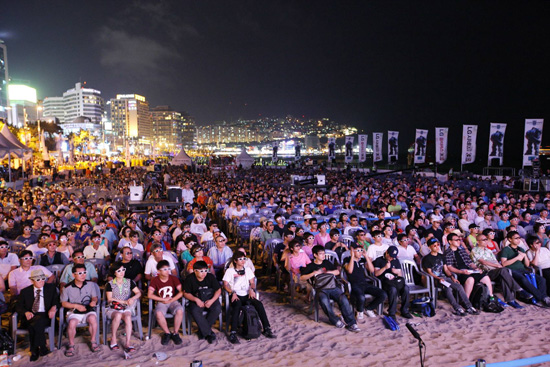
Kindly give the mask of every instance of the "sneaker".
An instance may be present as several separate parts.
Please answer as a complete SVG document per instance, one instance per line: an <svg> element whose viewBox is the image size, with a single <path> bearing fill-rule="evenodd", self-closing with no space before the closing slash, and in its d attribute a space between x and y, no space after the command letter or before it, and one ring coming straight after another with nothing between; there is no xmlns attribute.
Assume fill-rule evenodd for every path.
<svg viewBox="0 0 550 367"><path fill-rule="evenodd" d="M209 344L213 344L216 339L216 337L214 333L210 333L212 334L206 336L205 339Z"/></svg>
<svg viewBox="0 0 550 367"><path fill-rule="evenodd" d="M178 333L173 333L172 335L171 333L171 338L175 345L180 345L182 344L182 340Z"/></svg>
<svg viewBox="0 0 550 367"><path fill-rule="evenodd" d="M366 310L366 315L370 318L376 318L377 316L377 314L372 310Z"/></svg>
<svg viewBox="0 0 550 367"><path fill-rule="evenodd" d="M356 318L359 320L363 320L364 318L364 313L362 312L358 312Z"/></svg>
<svg viewBox="0 0 550 367"><path fill-rule="evenodd" d="M524 307L520 305L520 304L516 302L518 301L513 300L513 301L508 302L508 306L509 305L516 309L523 309Z"/></svg>
<svg viewBox="0 0 550 367"><path fill-rule="evenodd" d="M352 332L359 332L361 331L360 328L358 328L357 324L353 324L348 326L347 325L346 329Z"/></svg>
<svg viewBox="0 0 550 367"><path fill-rule="evenodd" d="M263 335L268 338L275 339L276 337L276 335L274 335L271 329L272 328L267 328L263 331Z"/></svg>
<svg viewBox="0 0 550 367"><path fill-rule="evenodd" d="M518 292L518 297L522 299L529 300L533 298L533 295L523 289Z"/></svg>
<svg viewBox="0 0 550 367"><path fill-rule="evenodd" d="M550 307L550 297L545 297L543 300L544 305L547 305L545 306Z"/></svg>
<svg viewBox="0 0 550 367"><path fill-rule="evenodd" d="M413 317L413 315L408 312L404 313L401 313L401 317L408 319L412 319Z"/></svg>
<svg viewBox="0 0 550 367"><path fill-rule="evenodd" d="M463 317L467 315L467 314L463 308L459 307L460 308L457 308L454 312L455 315Z"/></svg>
<svg viewBox="0 0 550 367"><path fill-rule="evenodd" d="M161 345L168 345L170 340L171 340L171 334L169 333L164 333L161 339Z"/></svg>
<svg viewBox="0 0 550 367"><path fill-rule="evenodd" d="M471 307L467 309L466 312L471 315L479 315L480 313L481 312L473 307Z"/></svg>
<svg viewBox="0 0 550 367"><path fill-rule="evenodd" d="M500 298L496 297L497 302L504 308L508 307L508 304L502 300Z"/></svg>
<svg viewBox="0 0 550 367"><path fill-rule="evenodd" d="M232 331L229 336L228 339L230 343L235 344L240 344L240 342L237 336L236 332Z"/></svg>
<svg viewBox="0 0 550 367"><path fill-rule="evenodd" d="M344 321L343 323L341 320L338 320L336 324L335 325L336 327L340 329L345 327Z"/></svg>

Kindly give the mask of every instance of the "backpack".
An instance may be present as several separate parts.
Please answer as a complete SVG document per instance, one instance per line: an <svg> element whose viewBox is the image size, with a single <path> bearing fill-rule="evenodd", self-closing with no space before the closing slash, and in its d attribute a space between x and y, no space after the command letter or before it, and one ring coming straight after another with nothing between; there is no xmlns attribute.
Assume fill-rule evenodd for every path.
<svg viewBox="0 0 550 367"><path fill-rule="evenodd" d="M241 307L241 312L240 316L242 325L242 334L243 338L248 339L254 339L260 337L262 331L262 327L260 319L258 314L254 306L250 305L245 305Z"/></svg>
<svg viewBox="0 0 550 367"><path fill-rule="evenodd" d="M14 347L14 343L12 338L10 334L6 329L2 328L0 328L0 350L5 351L7 351L9 355L13 354Z"/></svg>
<svg viewBox="0 0 550 367"><path fill-rule="evenodd" d="M489 294L487 286L482 283L475 284L469 299L473 307L479 310L484 310L489 303Z"/></svg>
<svg viewBox="0 0 550 367"><path fill-rule="evenodd" d="M411 310L413 313L417 313L423 316L427 317L431 317L435 316L435 310L432 303L431 298L427 297L424 297L413 300L411 304Z"/></svg>

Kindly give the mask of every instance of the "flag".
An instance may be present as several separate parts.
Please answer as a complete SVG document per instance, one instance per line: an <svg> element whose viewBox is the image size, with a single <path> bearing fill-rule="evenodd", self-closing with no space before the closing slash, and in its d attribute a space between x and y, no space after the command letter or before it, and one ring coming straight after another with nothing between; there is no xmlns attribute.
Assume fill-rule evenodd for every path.
<svg viewBox="0 0 550 367"><path fill-rule="evenodd" d="M353 160L353 149L354 137L352 136L346 136L345 139L345 163L351 163Z"/></svg>
<svg viewBox="0 0 550 367"><path fill-rule="evenodd" d="M463 125L462 148L462 153L461 164L469 164L474 162L476 157L476 149L477 131L478 125Z"/></svg>
<svg viewBox="0 0 550 367"><path fill-rule="evenodd" d="M334 161L335 159L336 140L333 136L332 138L328 138L328 160L330 161Z"/></svg>
<svg viewBox="0 0 550 367"><path fill-rule="evenodd" d="M273 148L272 159L272 163L277 163L278 161L278 144L277 142L273 142Z"/></svg>
<svg viewBox="0 0 550 367"><path fill-rule="evenodd" d="M368 135L364 134L360 134L362 135L358 135L359 145L359 162L365 162L366 160L366 152L368 137Z"/></svg>
<svg viewBox="0 0 550 367"><path fill-rule="evenodd" d="M497 123L491 123L490 126L489 151L488 156L488 166L491 166L491 161L495 158L499 160L500 167L503 163L503 145L505 134L507 124Z"/></svg>
<svg viewBox="0 0 550 367"><path fill-rule="evenodd" d="M382 149L383 133L373 133L373 162L383 161L382 153Z"/></svg>
<svg viewBox="0 0 550 367"><path fill-rule="evenodd" d="M388 131L388 163L396 162L398 158L398 142L399 132L397 131Z"/></svg>
<svg viewBox="0 0 550 367"><path fill-rule="evenodd" d="M414 164L421 163L425 163L426 157L426 146L427 140L428 130L416 129L415 141Z"/></svg>
<svg viewBox="0 0 550 367"><path fill-rule="evenodd" d="M436 133L436 163L441 164L445 162L447 158L448 134L448 128L440 127L436 127L435 131Z"/></svg>
<svg viewBox="0 0 550 367"><path fill-rule="evenodd" d="M543 125L543 119L525 119L525 129L523 155L523 166L532 166L532 160L539 157L539 151L542 137Z"/></svg>

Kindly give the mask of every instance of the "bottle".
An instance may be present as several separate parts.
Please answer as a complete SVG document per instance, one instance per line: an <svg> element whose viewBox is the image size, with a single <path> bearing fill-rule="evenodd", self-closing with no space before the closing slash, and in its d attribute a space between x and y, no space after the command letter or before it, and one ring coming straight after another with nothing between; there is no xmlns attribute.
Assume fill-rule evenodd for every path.
<svg viewBox="0 0 550 367"><path fill-rule="evenodd" d="M8 352L9 351L5 350L2 353L1 357L0 355L0 367L8 367L9 365Z"/></svg>

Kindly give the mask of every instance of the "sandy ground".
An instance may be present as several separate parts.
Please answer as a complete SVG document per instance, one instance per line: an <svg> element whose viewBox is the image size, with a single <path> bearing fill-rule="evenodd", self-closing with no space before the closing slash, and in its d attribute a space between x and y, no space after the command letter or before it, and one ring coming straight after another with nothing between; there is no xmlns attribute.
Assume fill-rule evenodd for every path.
<svg viewBox="0 0 550 367"><path fill-rule="evenodd" d="M405 327L405 319L398 317L401 327L400 331L391 331L385 328L381 318L372 319L367 318L358 324L362 332L354 333L328 325L326 316L321 313L320 323L315 323L305 302L298 302L296 307L290 306L286 297L270 288L262 293L262 298L277 339L264 338L248 341L241 338L241 344L233 345L228 342L225 335L216 330L218 338L213 346L194 335L183 337L183 344L177 347L173 344L163 347L160 343L160 328L155 330L151 340L145 341L133 340L137 349L129 360L124 360L123 351L110 351L108 346L101 346L101 352L91 353L85 342L89 342L88 332L81 332L76 345L76 356L68 358L63 355L63 349L56 351L34 363L29 362L28 339L18 345L18 353L23 356L14 366L63 366L68 364L80 366L187 366L195 359L202 360L205 367L230 366L298 366L302 367L349 366L419 366L419 355L416 341ZM425 365L450 367L472 365L480 357L490 363L537 356L550 353L550 310L527 305L522 311L508 308L501 314L482 313L478 316L457 317L452 314L449 304L444 300L438 303L437 315L432 318L416 318L412 320L427 346ZM169 357L166 361L159 362L151 356L157 351L166 353ZM143 330L146 336L146 324Z"/></svg>

